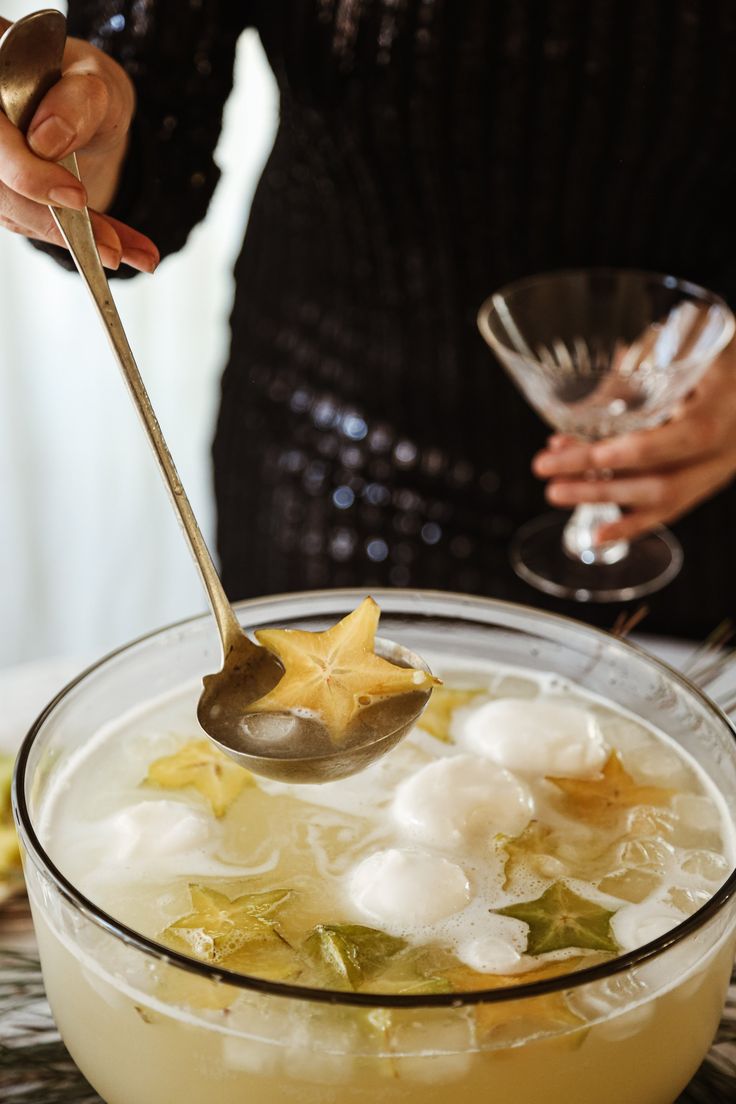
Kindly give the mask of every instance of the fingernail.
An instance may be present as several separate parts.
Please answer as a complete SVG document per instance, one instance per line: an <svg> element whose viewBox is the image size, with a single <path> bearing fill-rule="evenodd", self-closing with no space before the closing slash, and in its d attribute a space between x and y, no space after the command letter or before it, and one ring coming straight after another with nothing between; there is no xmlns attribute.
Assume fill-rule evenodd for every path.
<svg viewBox="0 0 736 1104"><path fill-rule="evenodd" d="M60 117L52 115L36 127L28 136L28 142L32 150L40 156L49 159L59 159L71 144L77 133L72 126Z"/></svg>
<svg viewBox="0 0 736 1104"><path fill-rule="evenodd" d="M132 266L148 273L153 273L157 267L159 262L158 257L144 250L132 249L125 249L125 262Z"/></svg>
<svg viewBox="0 0 736 1104"><path fill-rule="evenodd" d="M121 253L107 246L98 246L98 250L104 267L113 270L117 270L121 262Z"/></svg>
<svg viewBox="0 0 736 1104"><path fill-rule="evenodd" d="M86 197L84 192L78 188L67 186L51 188L48 193L48 199L51 204L55 206L69 208L77 210L83 209L86 203Z"/></svg>
<svg viewBox="0 0 736 1104"><path fill-rule="evenodd" d="M546 454L538 454L533 460L533 470L540 474L546 474L550 472L554 469L554 464L551 457Z"/></svg>
<svg viewBox="0 0 736 1104"><path fill-rule="evenodd" d="M566 438L561 435L554 435L548 438L547 445L551 450L558 451L565 447L566 443Z"/></svg>

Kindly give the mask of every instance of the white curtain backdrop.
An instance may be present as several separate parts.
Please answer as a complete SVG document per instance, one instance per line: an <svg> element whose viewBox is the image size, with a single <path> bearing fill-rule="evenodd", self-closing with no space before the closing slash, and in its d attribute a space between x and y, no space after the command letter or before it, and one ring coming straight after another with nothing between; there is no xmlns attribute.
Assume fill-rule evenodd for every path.
<svg viewBox="0 0 736 1104"><path fill-rule="evenodd" d="M206 608L201 587L138 420L96 318L79 281L10 233L0 230L0 667L49 656L95 656L143 632ZM247 31L239 44L235 85L216 157L224 173L205 222L194 231L184 252L163 262L156 274L112 286L132 346L182 478L211 546L214 540L209 452L221 370L227 352L227 322L232 296L231 267L241 243L252 192L271 144L278 110L277 91L256 36ZM14 19L40 5L2 0L2 15Z"/></svg>

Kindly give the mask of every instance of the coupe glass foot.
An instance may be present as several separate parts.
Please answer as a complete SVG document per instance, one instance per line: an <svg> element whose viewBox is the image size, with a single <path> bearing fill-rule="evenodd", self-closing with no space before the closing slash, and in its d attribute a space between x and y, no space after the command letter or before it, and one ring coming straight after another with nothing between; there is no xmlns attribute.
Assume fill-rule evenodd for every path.
<svg viewBox="0 0 736 1104"><path fill-rule="evenodd" d="M683 555L680 543L670 531L661 527L631 543L628 554L617 562L609 564L597 563L587 564L572 558L563 548L563 532L568 518L555 513L535 519L523 526L512 540L510 554L512 565L518 576L536 588L548 594L581 602L611 602L632 600L657 591L674 579L681 568Z"/></svg>

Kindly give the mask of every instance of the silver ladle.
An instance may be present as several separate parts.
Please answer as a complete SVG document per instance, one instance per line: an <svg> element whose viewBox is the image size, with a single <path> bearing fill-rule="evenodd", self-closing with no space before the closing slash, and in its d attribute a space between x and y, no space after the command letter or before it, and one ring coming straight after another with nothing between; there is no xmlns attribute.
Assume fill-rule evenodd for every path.
<svg viewBox="0 0 736 1104"><path fill-rule="evenodd" d="M50 206L50 210L95 305L147 434L205 587L222 645L222 670L204 677L197 712L198 721L211 740L237 763L259 774L289 782L318 782L340 778L359 771L394 746L414 724L429 699L429 691L412 691L362 709L354 731L337 747L319 720L285 713L248 713L248 705L268 692L280 679L284 669L271 653L248 638L226 596L198 524L180 480L129 345L98 254L88 210L78 211ZM33 13L11 25L0 40L0 109L25 134L44 95L60 78L66 35L66 20L58 11L49 9ZM428 670L421 658L398 644L376 639L376 652L397 665ZM76 156L72 153L60 163L80 179Z"/></svg>

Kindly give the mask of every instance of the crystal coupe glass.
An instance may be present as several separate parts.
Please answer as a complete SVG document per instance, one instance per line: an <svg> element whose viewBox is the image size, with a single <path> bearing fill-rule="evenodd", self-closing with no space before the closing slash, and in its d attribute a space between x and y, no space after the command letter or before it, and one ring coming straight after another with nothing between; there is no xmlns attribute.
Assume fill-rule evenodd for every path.
<svg viewBox="0 0 736 1104"><path fill-rule="evenodd" d="M200 617L143 638L104 659L67 687L36 721L19 755L14 794L26 876L48 997L67 1048L107 1104L458 1104L671 1104L701 1063L719 1022L736 944L736 873L729 874L710 899L676 927L636 950L576 972L505 989L405 995L317 989L247 976L183 955L119 921L86 896L69 871L72 858L43 843L45 810L87 746L123 714L144 719L151 703L186 689L191 694L193 726L198 681L219 652L211 618ZM568 619L501 602L459 595L393 589L374 593L382 609L382 632L436 662L444 656L471 669L480 662L498 662L534 672L554 672L665 732L700 766L722 797L730 824L736 822L736 744L727 718L683 678L625 642ZM237 608L248 626L322 629L356 605L362 594L338 590L256 599ZM479 1015L489 1020L493 1030L479 1033Z"/></svg>
<svg viewBox="0 0 736 1104"><path fill-rule="evenodd" d="M666 420L734 335L734 317L724 302L710 291L670 276L630 270L593 269L563 271L529 277L498 290L479 308L478 323L482 335L531 405L556 431L591 442L611 436L652 427ZM622 516L618 506L609 502L579 505L568 520L552 514L531 521L516 534L510 553L516 573L543 592L580 601L615 601L632 599L664 587L677 574L683 560L680 545L671 533L662 527L632 542L595 543L597 528Z"/></svg>

